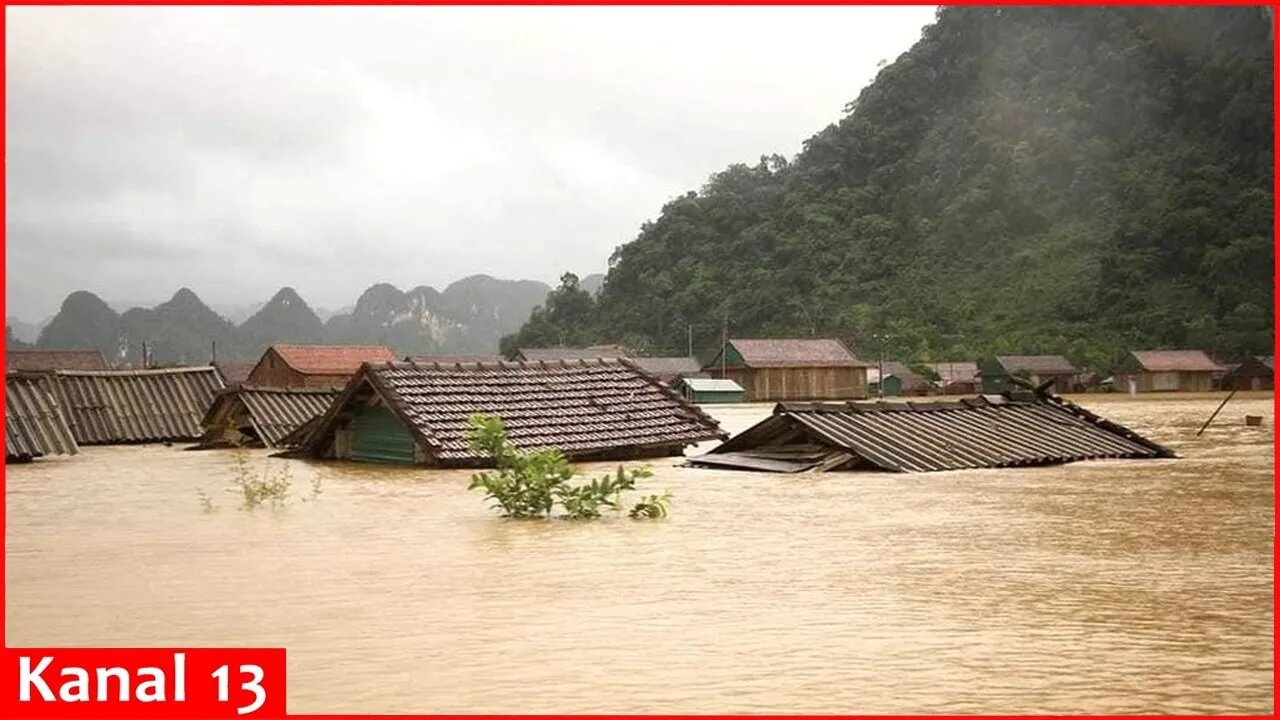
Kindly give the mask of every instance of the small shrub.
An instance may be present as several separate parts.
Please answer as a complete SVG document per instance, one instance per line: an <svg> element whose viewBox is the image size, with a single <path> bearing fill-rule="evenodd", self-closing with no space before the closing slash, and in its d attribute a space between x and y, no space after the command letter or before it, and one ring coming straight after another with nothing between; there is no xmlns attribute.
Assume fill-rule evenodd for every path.
<svg viewBox="0 0 1280 720"><path fill-rule="evenodd" d="M667 517L670 504L673 496L670 492L665 492L660 495L651 495L636 504L629 513L629 517L633 519L659 519Z"/></svg>
<svg viewBox="0 0 1280 720"><path fill-rule="evenodd" d="M565 517L573 519L599 518L605 509L621 512L621 493L634 489L637 479L652 476L646 468L628 470L621 465L615 474L608 474L577 486L569 483L578 473L560 452L553 450L520 451L508 440L503 422L499 417L476 415L470 419L468 442L473 451L493 457L496 467L496 472L481 472L473 475L468 490L483 489L493 508L500 510L504 516L514 518L550 518L557 503L562 509ZM666 517L670 494L663 494L660 504L656 495L640 504L658 503L660 511L630 512L631 518Z"/></svg>
<svg viewBox="0 0 1280 720"><path fill-rule="evenodd" d="M240 499L240 510L253 510L265 504L275 508L284 507L289 502L292 481L290 465L282 465L278 473L272 473L269 467L257 474L251 469L249 452L241 447L233 450L232 485L225 490L237 494ZM198 499L204 512L209 513L218 509L211 497L200 488L196 488ZM322 492L321 480L317 477L311 480L311 495L299 497L304 502L317 500Z"/></svg>
<svg viewBox="0 0 1280 720"><path fill-rule="evenodd" d="M212 499L208 494L204 492L202 488L197 487L196 489L197 495L203 511L206 513L213 513L217 508Z"/></svg>

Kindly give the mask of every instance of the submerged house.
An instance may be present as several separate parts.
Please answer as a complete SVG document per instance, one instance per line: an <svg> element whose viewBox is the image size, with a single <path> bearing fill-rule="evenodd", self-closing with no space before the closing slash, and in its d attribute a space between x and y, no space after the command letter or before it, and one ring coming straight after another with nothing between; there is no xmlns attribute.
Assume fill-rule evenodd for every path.
<svg viewBox="0 0 1280 720"><path fill-rule="evenodd" d="M929 380L923 376L913 371L904 363L887 361L867 369L870 377L875 377L869 384L871 393L892 397L908 395L915 396L927 395L932 386Z"/></svg>
<svg viewBox="0 0 1280 720"><path fill-rule="evenodd" d="M304 388L324 388L343 387L364 362L386 362L395 360L396 356L390 347L378 345L367 346L274 344L267 350L246 379L244 384L256 387Z"/></svg>
<svg viewBox="0 0 1280 720"><path fill-rule="evenodd" d="M1067 359L1060 355L1042 355L1022 356L1002 355L982 360L978 364L978 376L981 380L982 392L986 394L1000 394L1015 388L1016 384L1010 380L1014 377L1024 379L1036 386L1048 383L1048 388L1056 393L1066 393L1075 390L1080 371Z"/></svg>
<svg viewBox="0 0 1280 720"><path fill-rule="evenodd" d="M947 361L934 363L928 365L939 377L937 384L943 394L954 395L970 395L977 394L981 391L981 387L978 376L978 363L971 361Z"/></svg>
<svg viewBox="0 0 1280 720"><path fill-rule="evenodd" d="M668 386L673 386L682 378L700 376L706 376L701 371L701 365L695 357L632 357L632 362L644 371L655 377Z"/></svg>
<svg viewBox="0 0 1280 720"><path fill-rule="evenodd" d="M201 421L216 394L225 387L221 376L213 366L105 371L61 371L37 375L40 384L56 399L78 445L117 444L196 440L202 435Z"/></svg>
<svg viewBox="0 0 1280 720"><path fill-rule="evenodd" d="M599 359L536 363L421 364L406 362L365 364L300 442L299 455L383 463L408 463L439 467L474 467L487 465L490 459L471 451L466 440L472 414L496 415L505 422L509 439L521 449L552 448L575 460L612 460L679 455L688 444L726 437L714 420L626 360Z"/></svg>
<svg viewBox="0 0 1280 720"><path fill-rule="evenodd" d="M844 470L871 470L911 472L1046 465L1105 458L1174 458L1172 451L1060 398L1039 394L1022 400L987 395L950 401L910 402L780 403L769 417L706 453L689 459L694 466L785 472Z"/></svg>
<svg viewBox="0 0 1280 720"><path fill-rule="evenodd" d="M1220 381L1220 389L1227 390L1274 390L1274 356L1249 356L1243 362L1226 367Z"/></svg>
<svg viewBox="0 0 1280 720"><path fill-rule="evenodd" d="M674 389L678 392L688 401L699 404L709 404L742 403L745 393L744 389L734 381L729 379L697 377L683 377L676 382Z"/></svg>
<svg viewBox="0 0 1280 720"><path fill-rule="evenodd" d="M73 455L79 451L69 426L56 401L36 376L11 375L6 376L6 410L5 421L6 443L6 462L28 462L36 458L48 455Z"/></svg>
<svg viewBox="0 0 1280 720"><path fill-rule="evenodd" d="M76 370L85 371L108 370L109 366L100 350L94 349L85 350L37 350L7 351L6 356L6 372L50 372L60 370Z"/></svg>
<svg viewBox="0 0 1280 720"><path fill-rule="evenodd" d="M1197 350L1132 351L1117 368L1113 376L1115 389L1120 392L1150 392L1173 391L1206 392L1213 389L1215 375L1221 373L1223 368L1201 351Z"/></svg>
<svg viewBox="0 0 1280 720"><path fill-rule="evenodd" d="M285 439L309 421L323 415L341 390L334 388L262 388L243 386L222 391L216 396L201 422L203 433L199 441L199 447L203 448L248 446L274 448L286 447Z"/></svg>
<svg viewBox="0 0 1280 720"><path fill-rule="evenodd" d="M800 399L865 399L868 395L867 370L870 364L860 360L839 339L730 339L716 357L702 368L714 377L732 379L745 389L745 401L752 402Z"/></svg>

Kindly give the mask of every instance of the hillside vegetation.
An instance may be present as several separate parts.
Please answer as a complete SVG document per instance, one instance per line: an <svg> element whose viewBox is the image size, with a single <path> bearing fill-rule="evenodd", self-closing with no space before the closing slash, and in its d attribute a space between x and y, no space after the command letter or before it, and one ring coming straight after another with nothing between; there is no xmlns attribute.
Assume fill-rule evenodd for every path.
<svg viewBox="0 0 1280 720"><path fill-rule="evenodd" d="M671 200L634 240L616 249L599 296L581 290L572 275L504 346L615 341L652 352L680 352L691 324L698 348L718 346L722 325L738 336L839 335L870 355L885 334L890 355L918 361L971 358L991 353L1063 353L1093 367L1109 366L1131 348L1195 347L1226 355L1272 348L1272 41L1269 8L944 8L914 47L880 72L838 121L809 138L795 159L770 156L714 174L703 188Z"/></svg>

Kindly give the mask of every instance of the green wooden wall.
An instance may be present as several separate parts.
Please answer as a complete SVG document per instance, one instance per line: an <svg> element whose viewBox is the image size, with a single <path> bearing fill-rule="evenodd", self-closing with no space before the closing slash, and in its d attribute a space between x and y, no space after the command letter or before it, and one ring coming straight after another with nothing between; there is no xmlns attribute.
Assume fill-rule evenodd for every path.
<svg viewBox="0 0 1280 720"><path fill-rule="evenodd" d="M415 442L412 436L400 420L383 405L371 406L362 405L352 421L352 459L356 461L386 463L413 463Z"/></svg>

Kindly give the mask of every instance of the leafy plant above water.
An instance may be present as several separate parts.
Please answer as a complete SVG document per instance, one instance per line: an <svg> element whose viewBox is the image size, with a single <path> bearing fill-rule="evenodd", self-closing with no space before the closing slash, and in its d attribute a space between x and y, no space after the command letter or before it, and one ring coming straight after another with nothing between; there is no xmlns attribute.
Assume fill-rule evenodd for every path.
<svg viewBox="0 0 1280 720"><path fill-rule="evenodd" d="M282 466L277 474L265 468L259 473L255 473L249 465L249 452L241 447L233 450L233 477L231 485L224 490L236 494L240 500L239 508L243 510L253 510L265 505L275 508L281 508L287 505L291 497L292 477L290 467L286 464ZM217 507L212 498L201 488L196 488L198 498L204 512L209 513L216 511ZM321 482L318 477L311 480L311 495L299 497L304 502L317 501L322 491Z"/></svg>
<svg viewBox="0 0 1280 720"><path fill-rule="evenodd" d="M473 474L468 490L481 489L506 518L550 518L558 505L567 519L598 519L605 510L622 512L622 493L635 489L635 480L652 476L646 468L629 470L620 465L616 472L576 485L570 482L578 474L560 451L549 449L521 451L507 438L505 426L499 417L475 415L470 418L468 444L473 451L493 458L497 471ZM654 494L631 509L629 517L637 519L666 517L671 498L670 492L659 496Z"/></svg>

